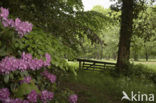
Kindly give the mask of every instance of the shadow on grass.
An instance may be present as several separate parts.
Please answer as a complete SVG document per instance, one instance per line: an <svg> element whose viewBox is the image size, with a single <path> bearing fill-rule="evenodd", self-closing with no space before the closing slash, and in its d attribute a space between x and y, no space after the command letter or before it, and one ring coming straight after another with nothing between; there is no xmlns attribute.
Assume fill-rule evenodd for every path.
<svg viewBox="0 0 156 103"><path fill-rule="evenodd" d="M63 87L64 88L69 88L77 93L79 97L78 103L122 103L121 100L122 96L122 91L125 91L129 96L132 90L133 91L137 94L139 90L142 94L143 93L149 94L152 93L156 95L156 85L152 82L150 80L142 79L141 80L136 78L137 77L128 77L124 76L116 77L112 76L110 72L105 72L87 71L82 71L77 73L79 74L76 76L72 75L74 74L69 74L65 77L61 83L61 84ZM130 103L125 101L124 103ZM147 102L143 102L141 103L145 103ZM135 103L134 101L133 103ZM138 103L137 101L136 103Z"/></svg>

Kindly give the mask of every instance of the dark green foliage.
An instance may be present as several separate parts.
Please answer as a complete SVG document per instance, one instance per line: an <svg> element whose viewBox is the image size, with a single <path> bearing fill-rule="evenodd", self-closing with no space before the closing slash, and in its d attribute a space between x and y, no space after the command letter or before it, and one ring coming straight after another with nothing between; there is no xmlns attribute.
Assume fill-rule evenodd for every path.
<svg viewBox="0 0 156 103"><path fill-rule="evenodd" d="M18 52L21 53L24 51L30 53L35 57L40 58L42 55L43 57L45 53L47 53L51 54L52 58L51 63L55 66L65 70L67 65L66 59L69 59L74 57L75 56L75 52L74 51L63 44L62 45L61 39L58 39L58 40L54 37L53 36L46 33L39 29L37 29L33 30L30 34L31 35L27 35L19 40L15 43L15 47Z"/></svg>
<svg viewBox="0 0 156 103"><path fill-rule="evenodd" d="M22 84L21 86L20 79L21 81L24 77L29 75L29 72L27 71L22 72L18 71L16 71L11 73L3 75L1 74L0 82L1 86L0 87L2 88L6 87L4 88L9 88L11 93L13 93L13 94L12 96L21 98L25 96L23 95L25 95L31 92L31 90L37 90L35 91L39 92L38 87L33 83L35 82L31 82L31 84Z"/></svg>
<svg viewBox="0 0 156 103"><path fill-rule="evenodd" d="M128 68L126 68L126 71L121 73L122 74L128 77L137 77L139 79L147 79L153 82L154 83L156 83L156 72L155 71L150 69L144 65L142 64L133 65L135 64L129 64Z"/></svg>
<svg viewBox="0 0 156 103"><path fill-rule="evenodd" d="M152 16L153 10L152 12L151 8L144 7L147 8L139 14L137 19L136 19L134 23L135 23L133 28L134 30L133 31L133 35L137 35L139 37L143 38L143 39L145 42L150 40L151 37L155 35L155 30L154 32L155 26L154 28L154 23L150 21L153 21L154 18L152 17L153 15Z"/></svg>
<svg viewBox="0 0 156 103"><path fill-rule="evenodd" d="M34 90L38 93L40 93L40 92L37 86L33 83L28 84L24 83L22 84L15 90L13 92L15 96L16 97L24 99L23 97L26 95L27 95L33 90Z"/></svg>
<svg viewBox="0 0 156 103"><path fill-rule="evenodd" d="M2 0L1 3L2 6L10 9L11 14L14 16L22 18L25 20L28 20L32 22L32 23L45 29L47 28L49 30L51 29L53 32L58 26L58 24L62 24L64 20L61 19L69 18L67 17L75 13L74 9L77 10L82 10L82 4L81 0L58 0L54 1L48 0L38 0L40 1L32 0L23 0L25 1L17 0L12 0L8 1ZM53 25L57 27L55 28L53 28L53 31L50 27ZM63 25L62 27L60 26L59 28L63 28ZM69 14L69 15L66 14L70 13Z"/></svg>
<svg viewBox="0 0 156 103"><path fill-rule="evenodd" d="M85 35L94 42L98 42L96 43L102 42L97 32L98 31L99 31L101 27L109 25L110 19L100 13L93 11L83 12L83 8L82 1L80 0L59 0L55 1L47 0L38 0L40 1L32 0L24 0L26 1L16 0L6 1L2 0L0 3L3 7L8 8L9 8L10 12L13 17L19 17L24 20L31 22L36 26L40 28L44 29L44 31L49 32L56 37L61 38L62 38L63 43L67 46L74 49L75 50L77 49L77 45L82 44L81 40L84 36ZM105 23L102 22L105 21Z"/></svg>
<svg viewBox="0 0 156 103"><path fill-rule="evenodd" d="M81 33L81 34L80 38L82 35L83 37L85 33L86 34L88 38L89 39L93 42L100 43L104 43L104 40L103 42L101 38L100 40L100 35L99 35L101 30L104 29L106 29L107 26L112 24L113 20L112 22L112 19L106 16L99 12L95 11L89 11L85 12L78 12L76 17L77 25L80 27L76 29L79 30L77 31Z"/></svg>
<svg viewBox="0 0 156 103"><path fill-rule="evenodd" d="M112 58L116 59L117 54L117 50L119 31L119 23L118 19L120 14L120 12L115 12L109 9L104 9L103 7L99 6L95 6L92 10L92 11L87 12L84 14L82 16L84 15L84 17L81 18L86 18L86 19L83 20L88 20L87 17L94 21L93 24L95 24L93 25L87 25L87 23L84 23L86 27L89 26L91 28L96 28L96 34L99 36L93 35L95 34L91 35L90 34L84 37L81 41L82 41L82 45L80 46L84 47L81 49L82 55L79 57L84 58L88 58L101 59L108 58L106 59ZM92 42L96 40L97 37L97 43L94 43ZM89 38L93 38L91 40L87 38L89 35ZM85 16L85 15L89 15L88 16ZM95 14L93 15L91 15L91 14ZM117 16L112 16L115 15ZM97 22L96 24L96 21L95 23L96 20ZM86 21L82 21L84 22ZM82 24L83 26L83 23ZM87 34L87 31L86 32Z"/></svg>
<svg viewBox="0 0 156 103"><path fill-rule="evenodd" d="M18 55L17 54L13 45L15 41L19 38L18 35L13 29L9 28L5 28L2 24L1 22L0 24L0 59L3 57L14 54L14 55Z"/></svg>
<svg viewBox="0 0 156 103"><path fill-rule="evenodd" d="M145 3L144 6L144 10L140 11L139 15L138 13L138 18L134 20L133 31L133 35L131 45L132 43L131 49L132 47L131 51L132 49L132 55L133 55L135 60L136 60L140 57L145 57L148 62L149 57L154 57L155 55L155 48L154 50L155 44L155 36L156 38L155 32L156 32L155 28L154 24L155 26L154 18L155 18L154 14L155 15L154 11L151 7L147 7Z"/></svg>
<svg viewBox="0 0 156 103"><path fill-rule="evenodd" d="M63 89L65 90L63 91L58 90L55 95L56 98L53 100L56 101L51 103L68 103L69 102L68 97L71 95L69 94L73 94L73 91L69 89L65 88L67 89ZM61 87L61 89L62 89L62 88Z"/></svg>

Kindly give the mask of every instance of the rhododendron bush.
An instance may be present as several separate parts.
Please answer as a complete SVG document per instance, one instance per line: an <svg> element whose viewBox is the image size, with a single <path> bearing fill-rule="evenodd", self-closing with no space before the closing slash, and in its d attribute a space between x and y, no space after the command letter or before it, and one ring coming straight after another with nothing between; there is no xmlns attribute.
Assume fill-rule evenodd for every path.
<svg viewBox="0 0 156 103"><path fill-rule="evenodd" d="M57 90L56 85L57 76L50 72L50 70L51 62L51 55L48 53L42 54L41 53L39 58L33 57L34 56L30 53L26 53L27 51L17 52L12 46L12 44L25 37L25 35L29 34L32 30L33 25L27 21L23 21L18 18L14 20L9 18L9 10L1 7L0 10L0 27L4 32L0 33L0 45L0 49L3 49L3 53L5 51L8 53L4 54L5 55L0 55L0 102L5 103L39 103L37 102L44 103L56 101L55 96L55 91ZM68 95L67 93L67 97L69 96L68 102L72 103L76 103L77 101L77 96L78 95L74 94L72 96L70 92ZM11 49L12 51L13 52L8 52L7 51ZM12 36L7 36L7 35L11 35Z"/></svg>
<svg viewBox="0 0 156 103"><path fill-rule="evenodd" d="M22 21L18 18L14 19L16 20L10 19L8 18L9 14L9 13L8 9L2 8L1 6L0 10L1 8L1 14L0 15L1 21L4 27L11 27L15 29L18 33L20 37L24 37L23 36L31 31L32 31L32 24L28 22L24 22Z"/></svg>
<svg viewBox="0 0 156 103"><path fill-rule="evenodd" d="M60 40L52 35L53 34L46 33L42 30L38 28L33 28L33 31L29 34L31 35L26 35L22 38L18 40L15 44L15 47L18 51L23 52L23 51L31 53L33 56L39 58L41 54L42 55L46 55L44 54L48 52L51 55L53 55L52 59L51 57L52 61L51 64L62 69L62 70L66 70L69 69L68 64L65 58L65 57L67 58L71 58L71 59L75 57L75 51L71 50L72 49L64 45L61 41L62 40ZM54 55L52 54L56 54Z"/></svg>

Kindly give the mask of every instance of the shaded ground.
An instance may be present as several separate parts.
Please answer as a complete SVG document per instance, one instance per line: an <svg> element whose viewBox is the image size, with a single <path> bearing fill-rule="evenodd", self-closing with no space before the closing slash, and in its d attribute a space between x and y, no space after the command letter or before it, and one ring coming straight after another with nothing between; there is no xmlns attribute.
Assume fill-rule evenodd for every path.
<svg viewBox="0 0 156 103"><path fill-rule="evenodd" d="M96 101L96 103L120 103L122 102L117 99L113 97L109 96L103 92L98 90L98 88L94 88L88 85L82 84L79 83L66 81L67 82L65 82L61 84L63 87L64 88L68 88L75 92L79 96L78 103L95 103L92 101Z"/></svg>
<svg viewBox="0 0 156 103"><path fill-rule="evenodd" d="M129 96L132 90L133 91L136 93L139 91L142 93L152 93L156 94L156 85L151 82L151 81L144 79L140 79L133 77L131 78L123 76L119 77L115 77L111 75L107 72L103 72L87 71L83 71L79 72L77 77L76 77L72 74L70 74L70 73L63 77L63 78L60 83L61 83L59 88L63 89L67 89L68 88L75 92L78 96L78 103L131 103L127 101L121 102L122 95L123 97L122 91L125 91ZM144 103L149 103L147 102L141 102ZM134 102L132 103L136 103L138 102Z"/></svg>
<svg viewBox="0 0 156 103"><path fill-rule="evenodd" d="M64 89L68 88L75 92L77 95L78 93L78 103L121 103L120 98L112 96L112 95L107 95L109 94L104 91L106 90L101 90L101 86L99 86L99 88L94 87L94 85L90 85L87 83L83 83L81 82L77 79L75 78L74 80L73 77L70 75L66 77L65 77L63 81L62 80L61 85L62 89ZM111 94L112 91L110 89L110 94ZM68 78L72 78L73 79L70 79Z"/></svg>

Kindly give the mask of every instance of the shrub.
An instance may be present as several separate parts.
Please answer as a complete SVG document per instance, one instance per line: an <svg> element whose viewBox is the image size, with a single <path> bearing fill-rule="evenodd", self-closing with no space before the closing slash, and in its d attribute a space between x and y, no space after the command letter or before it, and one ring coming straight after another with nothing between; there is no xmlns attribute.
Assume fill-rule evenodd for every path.
<svg viewBox="0 0 156 103"><path fill-rule="evenodd" d="M156 82L156 72L154 70L150 69L146 66L142 64L133 65L135 64L129 64L128 68L126 68L126 71L121 74L128 76L129 77L136 77L142 79L147 79L153 81L155 84Z"/></svg>
<svg viewBox="0 0 156 103"><path fill-rule="evenodd" d="M52 49L53 46L50 41L52 41L51 38L47 39L48 37L44 32L42 36L37 36L35 31L34 35L27 36L25 35L32 31L32 24L28 22L25 22L21 21L18 17L15 21L13 20L8 18L9 14L9 13L8 9L2 8L1 7L0 18L0 28L2 28L2 32L0 34L0 48L2 48L1 52L0 50L1 55L0 56L2 60L0 62L0 101L3 103L9 102L10 103L16 103L43 102L45 103L49 101L53 100L54 95L53 90L54 92L56 88L56 76L48 71L46 67L50 67L51 63L53 64L53 62L51 62L51 55L56 52L56 49ZM58 62L57 60L54 64L57 66L56 63ZM54 58L58 58L57 54ZM62 49L56 48L60 51ZM19 36L15 35L19 33ZM43 56L45 53L45 59ZM25 53L25 52L29 52L30 53ZM49 52L50 54L46 53ZM20 37L21 39L18 38ZM6 52L8 53L3 53ZM60 54L63 55L65 54ZM13 55L15 56L10 56ZM32 58L35 57L37 58Z"/></svg>
<svg viewBox="0 0 156 103"><path fill-rule="evenodd" d="M36 28L37 29L34 29L30 34L32 35L27 35L22 38L16 42L14 46L15 46L16 50L20 53L23 51L29 52L30 53L35 57L39 58L42 54L43 55L48 52L49 54L53 55L51 64L54 66L61 68L62 70L66 70L68 67L68 66L67 62L65 58L74 58L75 54L75 52L71 49L63 44L58 40L50 34L46 33L41 30Z"/></svg>

